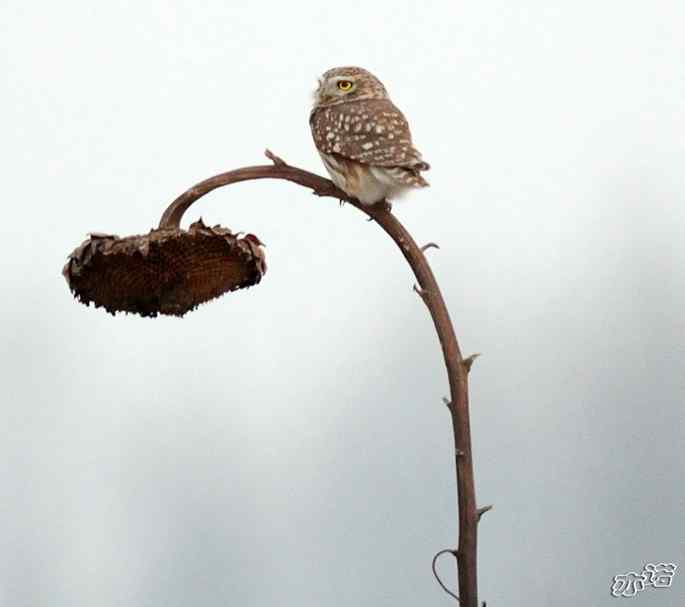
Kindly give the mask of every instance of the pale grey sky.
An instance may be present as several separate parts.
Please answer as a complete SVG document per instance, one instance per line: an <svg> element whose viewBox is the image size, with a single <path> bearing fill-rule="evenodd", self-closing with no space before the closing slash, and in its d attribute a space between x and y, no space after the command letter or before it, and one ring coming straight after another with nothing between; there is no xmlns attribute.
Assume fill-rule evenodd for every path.
<svg viewBox="0 0 685 607"><path fill-rule="evenodd" d="M318 74L335 65L358 64L377 73L412 124L415 141L431 164L430 187L396 206L396 213L420 242L436 241L442 249L429 251L465 353L483 352L472 373L472 417L478 502L496 504L479 529L480 595L490 606L620 604L608 594L612 576L663 560L681 564L671 589L645 590L630 605L672 607L685 604L685 397L685 97L683 2L500 1L411 3L350 1L332 6L311 2L3 2L0 6L0 122L5 220L0 227L4 260L0 359L4 397L0 409L0 606L7 607L290 605L451 605L430 576L431 555L457 541L449 417L440 400L448 389L435 335L405 262L386 236L354 210L286 183L258 182L217 191L195 206L187 217L254 232L267 243L269 272L257 288L227 296L181 319L114 317L74 302L60 273L66 255L91 231L137 234L155 225L165 205L193 183L223 170L259 163L267 146L293 164L323 173L307 124L311 92ZM453 586L452 565L440 567Z"/></svg>

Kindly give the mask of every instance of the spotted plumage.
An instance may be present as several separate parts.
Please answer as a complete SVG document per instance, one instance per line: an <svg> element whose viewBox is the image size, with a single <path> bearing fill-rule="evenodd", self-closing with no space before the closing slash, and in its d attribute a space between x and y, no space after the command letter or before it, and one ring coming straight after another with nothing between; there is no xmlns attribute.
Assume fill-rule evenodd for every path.
<svg viewBox="0 0 685 607"><path fill-rule="evenodd" d="M374 76L362 68L345 67L329 70L322 76L310 116L310 125L316 146L333 181L349 195L368 205L394 198L411 188L428 186L420 172L430 168L413 145L409 126L404 116L392 103L383 84Z"/></svg>

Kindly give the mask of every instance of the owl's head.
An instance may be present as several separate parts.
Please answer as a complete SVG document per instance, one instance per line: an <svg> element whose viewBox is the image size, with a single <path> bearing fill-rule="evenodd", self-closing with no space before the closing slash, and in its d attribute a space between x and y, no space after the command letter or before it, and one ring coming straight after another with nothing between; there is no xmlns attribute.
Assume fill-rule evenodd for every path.
<svg viewBox="0 0 685 607"><path fill-rule="evenodd" d="M381 82L372 74L363 68L355 67L336 67L325 72L319 79L319 85L314 94L314 107L336 105L348 101L363 99L383 99L388 98L387 91Z"/></svg>

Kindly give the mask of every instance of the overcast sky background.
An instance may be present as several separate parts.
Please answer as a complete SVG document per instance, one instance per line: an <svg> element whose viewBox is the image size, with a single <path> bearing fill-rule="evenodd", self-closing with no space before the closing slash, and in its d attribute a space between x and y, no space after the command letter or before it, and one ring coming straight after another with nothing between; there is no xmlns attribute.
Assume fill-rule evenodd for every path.
<svg viewBox="0 0 685 607"><path fill-rule="evenodd" d="M685 604L685 271L685 43L683 2L498 1L413 3L348 1L329 5L311 2L1 2L0 6L3 296L0 301L2 390L0 412L0 603L1 607L313 606L450 605L429 572L432 554L457 542L451 424L441 398L448 390L437 339L404 260L387 236L355 210L282 181L241 184L212 193L186 216L254 232L267 243L269 271L259 287L225 297L180 319L112 316L74 302L60 273L66 256L91 231L136 234L155 226L165 205L193 183L224 170L262 162L267 146L293 164L323 173L306 123L316 76L334 65L361 65L378 74L411 124L416 143L432 166L430 187L396 206L395 213L421 243L435 240L442 249L428 251L465 353L483 352L472 373L472 422L478 502L496 504L479 528L480 598L492 606L619 604L609 595L612 576L664 560L680 564L672 589L644 590L630 605L667 607ZM440 568L450 586L456 583L448 558Z"/></svg>

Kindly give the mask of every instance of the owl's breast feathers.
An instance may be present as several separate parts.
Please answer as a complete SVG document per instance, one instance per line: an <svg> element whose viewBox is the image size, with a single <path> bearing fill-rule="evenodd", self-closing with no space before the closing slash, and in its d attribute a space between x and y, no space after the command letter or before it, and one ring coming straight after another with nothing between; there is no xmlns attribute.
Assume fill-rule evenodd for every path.
<svg viewBox="0 0 685 607"><path fill-rule="evenodd" d="M427 185L419 173L430 168L413 145L408 123L402 114L389 99L364 99L315 109L310 116L310 125L317 149L323 154L340 157L367 165L392 169L404 169L396 173L406 174L407 185L419 186Z"/></svg>

